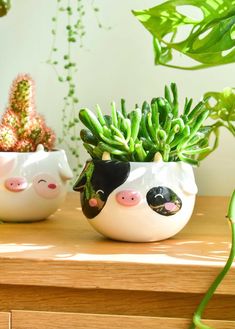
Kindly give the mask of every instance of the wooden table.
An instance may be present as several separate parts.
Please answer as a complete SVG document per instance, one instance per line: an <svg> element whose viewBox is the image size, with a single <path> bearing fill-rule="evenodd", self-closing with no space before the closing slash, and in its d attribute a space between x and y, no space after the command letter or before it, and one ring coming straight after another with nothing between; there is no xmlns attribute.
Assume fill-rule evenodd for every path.
<svg viewBox="0 0 235 329"><path fill-rule="evenodd" d="M14 224L0 224L0 329L80 329L84 328L95 329L126 329L130 328L143 329L181 329L188 328L192 314L207 288L223 266L228 256L230 245L230 233L229 226L225 218L228 202L227 197L198 197L193 217L183 231L171 239L162 242L150 243L128 243L113 241L104 238L94 231L83 216L78 202L79 194L70 193L64 205L48 220L36 223ZM235 267L234 265L208 306L204 316L214 328L228 329L235 328Z"/></svg>

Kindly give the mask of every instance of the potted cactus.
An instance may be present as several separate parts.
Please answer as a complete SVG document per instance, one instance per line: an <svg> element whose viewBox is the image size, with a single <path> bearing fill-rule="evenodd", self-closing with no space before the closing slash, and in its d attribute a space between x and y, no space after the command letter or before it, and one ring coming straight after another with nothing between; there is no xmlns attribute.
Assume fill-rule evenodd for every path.
<svg viewBox="0 0 235 329"><path fill-rule="evenodd" d="M68 164L64 150L54 150L55 139L55 135L52 129L47 126L43 117L36 112L34 98L34 83L31 77L26 75L20 75L13 81L9 99L9 104L1 119L0 128L0 199L1 203L0 218L3 221L32 221L44 219L57 210L66 195L66 181L72 177L71 169Z"/></svg>
<svg viewBox="0 0 235 329"><path fill-rule="evenodd" d="M227 120L223 123L221 117L209 125L204 122L212 112L207 97L192 108L192 99L186 98L183 111L179 111L178 97L176 84L172 83L169 89L166 85L164 97L153 98L150 104L145 101L140 109L139 105L128 113L123 99L119 110L112 102L112 115L103 115L99 106L97 106L97 116L88 109L81 109L79 115L80 119L87 129L81 129L81 137L85 147L92 159L87 162L80 176L74 186L74 190L81 192L81 199L82 209L90 224L99 232L105 236L118 240L142 242L162 240L171 237L182 229L188 221L193 210L197 188L194 178L192 166L196 165L214 150L218 143L218 130L221 125L226 125ZM212 146L210 141L212 133L216 137ZM230 112L234 115L234 108L230 108Z"/></svg>

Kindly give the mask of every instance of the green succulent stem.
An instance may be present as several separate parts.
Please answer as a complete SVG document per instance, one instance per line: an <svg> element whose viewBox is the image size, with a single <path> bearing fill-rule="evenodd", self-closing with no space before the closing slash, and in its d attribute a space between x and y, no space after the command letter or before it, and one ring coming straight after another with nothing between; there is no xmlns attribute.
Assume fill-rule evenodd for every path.
<svg viewBox="0 0 235 329"><path fill-rule="evenodd" d="M212 327L204 324L203 323L201 318L206 307L208 303L211 299L214 293L221 282L231 267L233 263L235 256L235 192L234 190L229 206L228 214L231 230L231 248L229 256L227 261L224 267L220 273L218 275L209 288L206 293L195 312L191 326L190 324L190 329L196 329L194 328L205 329L213 329Z"/></svg>
<svg viewBox="0 0 235 329"><path fill-rule="evenodd" d="M219 132L222 125L233 133L233 126L231 121L228 122L227 117L232 118L235 116L228 116L227 111L223 111L222 116L211 125L206 125L206 120L215 111L208 106L208 96L193 107L191 98L185 100L184 107L181 114L179 110L178 93L176 84L172 83L170 87L166 86L164 91L165 97L161 97L153 98L150 103L144 101L141 108L136 105L134 109L128 113L125 101L122 98L120 109L113 101L111 104L111 115L103 115L99 106L96 107L96 114L88 109L81 109L79 113L79 118L90 132L83 131L81 137L84 142L91 141L92 146L96 140L96 150L100 150L95 155L104 151L108 151L111 146L110 153L112 159L139 161L153 161L154 155L157 152L161 153L164 161L183 161L193 165L198 165L200 161L206 157L217 148L219 141ZM214 144L211 143L211 139L214 135ZM94 150L89 149L89 153L94 153ZM226 115L225 120L222 119Z"/></svg>
<svg viewBox="0 0 235 329"><path fill-rule="evenodd" d="M193 317L193 322L190 327L190 329L196 329L194 328L205 329L213 329L213 328L202 323L201 317L206 307L213 295L215 291L229 270L233 262L235 255L235 222L230 219L229 220L231 224L232 238L232 246L229 257L223 269L216 278L208 290L206 294L199 305Z"/></svg>

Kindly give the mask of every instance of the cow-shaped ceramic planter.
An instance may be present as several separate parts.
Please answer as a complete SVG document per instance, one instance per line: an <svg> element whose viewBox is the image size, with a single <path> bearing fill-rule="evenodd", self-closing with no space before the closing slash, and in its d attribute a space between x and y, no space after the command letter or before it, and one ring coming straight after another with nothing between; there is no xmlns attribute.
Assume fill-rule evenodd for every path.
<svg viewBox="0 0 235 329"><path fill-rule="evenodd" d="M36 221L44 219L55 212L64 200L67 192L67 181L73 177L72 172L68 164L64 150L58 150L46 152L40 144L36 152L19 153L17 152L0 152L0 220L11 222L19 222Z"/></svg>
<svg viewBox="0 0 235 329"><path fill-rule="evenodd" d="M74 186L74 190L81 192L81 203L83 212L88 219L90 224L101 234L112 239L133 242L148 242L166 239L178 233L186 224L190 218L193 210L197 188L195 183L193 171L191 166L182 162L148 162L144 163L138 162L125 162L106 160L93 160L87 162L85 167Z"/></svg>

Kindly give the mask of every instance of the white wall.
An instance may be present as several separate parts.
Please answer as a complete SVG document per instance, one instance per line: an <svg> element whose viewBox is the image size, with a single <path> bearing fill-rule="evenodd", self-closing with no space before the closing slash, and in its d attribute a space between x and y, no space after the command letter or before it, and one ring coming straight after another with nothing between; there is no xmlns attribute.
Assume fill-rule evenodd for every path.
<svg viewBox="0 0 235 329"><path fill-rule="evenodd" d="M95 1L101 10L101 21L113 28L109 31L98 29L93 15L90 10L86 20L87 35L84 50L79 50L78 59L79 63L78 82L78 95L80 99L80 107L85 106L93 109L96 103L108 110L111 100L119 101L121 97L125 98L130 106L156 96L162 95L164 86L172 81L177 82L182 100L185 96L193 97L197 102L206 90L221 90L227 86L234 86L235 64L205 70L190 72L153 66L153 54L150 35L134 17L131 13L131 9L141 9L153 6L162 1L106 0ZM36 81L37 89L37 103L38 111L45 115L48 123L59 134L61 129L60 114L64 89L58 82L51 67L46 64L51 44L51 18L55 13L56 0L12 0L12 8L7 17L0 18L0 42L1 46L0 61L0 108L2 113L7 103L9 85L14 77L19 73L26 72L30 73ZM200 168L195 170L200 194L219 195L230 195L235 186L235 147L234 138L223 130L219 150L202 162ZM81 159L85 160L87 154L81 149Z"/></svg>

